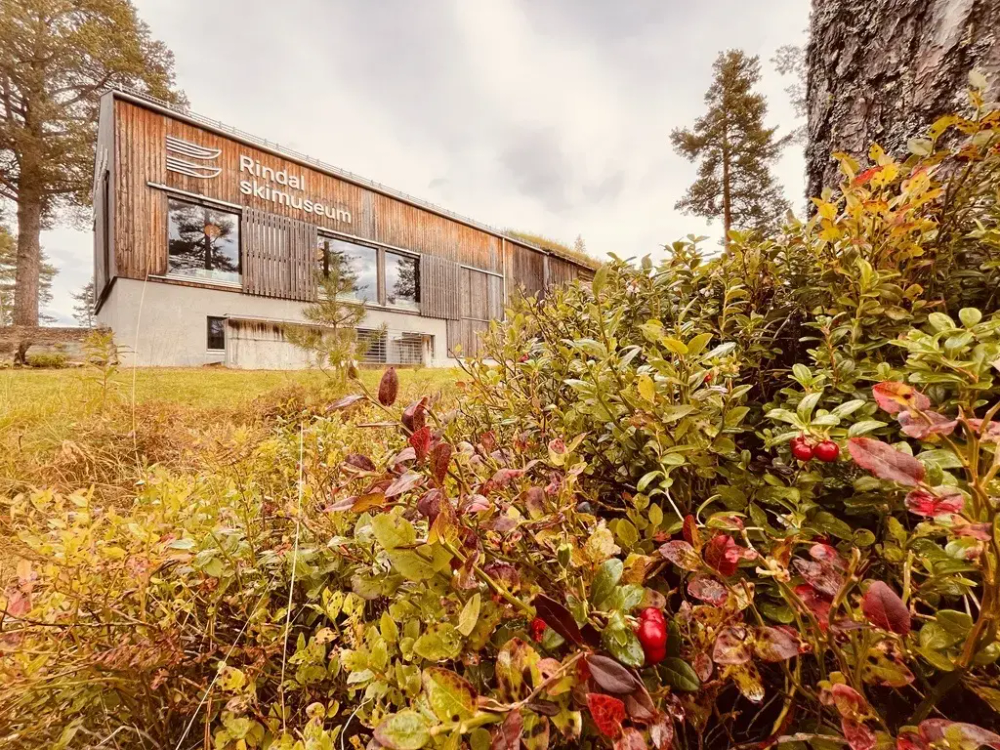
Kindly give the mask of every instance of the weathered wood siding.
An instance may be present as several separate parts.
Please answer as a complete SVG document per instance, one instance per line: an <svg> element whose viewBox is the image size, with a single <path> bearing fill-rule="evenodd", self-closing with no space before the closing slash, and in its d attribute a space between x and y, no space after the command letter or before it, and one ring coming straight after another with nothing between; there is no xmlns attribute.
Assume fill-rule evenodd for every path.
<svg viewBox="0 0 1000 750"><path fill-rule="evenodd" d="M313 302L317 296L316 273L317 232L313 225L256 209L248 208L243 211L241 226L241 242L242 246L241 271L244 293Z"/></svg>
<svg viewBox="0 0 1000 750"><path fill-rule="evenodd" d="M461 317L460 296L461 272L460 265L454 261L428 254L423 254L420 259L421 303L421 316L457 320Z"/></svg>
<svg viewBox="0 0 1000 750"><path fill-rule="evenodd" d="M114 109L112 100L108 97L100 102L98 136L95 151L95 165L93 185L94 227L94 282L95 300L101 300L106 288L115 275L114 260L114 202L113 198L114 184Z"/></svg>
<svg viewBox="0 0 1000 750"><path fill-rule="evenodd" d="M112 215L116 263L112 269L98 271L99 279L120 276L139 279L166 274L168 262L167 222L168 190L182 191L242 210L241 256L244 292L303 300L314 299L315 232L318 228L390 248L400 248L421 254L422 292L421 315L448 320L449 348L460 345L466 355L479 351L478 334L486 329L490 320L502 318L506 293L544 294L545 286L589 273L576 265L478 227L309 166L117 95L103 101L113 103L113 128L101 126L111 148L116 211ZM295 188L241 169L241 156L264 168L305 180ZM173 166L186 161L203 177L168 170L167 136L192 144L189 155L174 149L168 153ZM255 190L240 190L243 179L282 192L277 202ZM324 204L331 212L305 211L307 201Z"/></svg>

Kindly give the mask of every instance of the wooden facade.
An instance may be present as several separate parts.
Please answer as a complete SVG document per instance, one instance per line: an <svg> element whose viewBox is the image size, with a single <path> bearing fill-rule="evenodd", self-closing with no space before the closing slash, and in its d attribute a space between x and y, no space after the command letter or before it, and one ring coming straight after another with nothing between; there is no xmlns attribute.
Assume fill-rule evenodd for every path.
<svg viewBox="0 0 1000 750"><path fill-rule="evenodd" d="M95 216L95 287L100 305L115 278L150 279L168 275L168 200L183 199L240 213L240 290L245 294L305 301L315 299L315 263L318 232L353 242L420 256L421 292L420 315L448 320L448 350L460 345L464 355L478 352L477 334L503 315L504 302L517 291L543 294L547 285L592 277L593 269L362 179L319 164L193 116L131 95L113 92L102 99L94 186Z"/></svg>

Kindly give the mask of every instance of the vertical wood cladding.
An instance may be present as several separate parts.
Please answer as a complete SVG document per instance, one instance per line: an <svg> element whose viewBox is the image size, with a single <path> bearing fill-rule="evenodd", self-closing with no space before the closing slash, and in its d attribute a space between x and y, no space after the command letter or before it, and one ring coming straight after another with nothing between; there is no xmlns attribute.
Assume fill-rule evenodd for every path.
<svg viewBox="0 0 1000 750"><path fill-rule="evenodd" d="M317 292L315 277L317 236L314 226L266 212L250 208L244 210L241 225L241 272L244 292L248 294L306 301L315 301Z"/></svg>
<svg viewBox="0 0 1000 750"><path fill-rule="evenodd" d="M137 279L167 274L167 192L150 185L160 185L242 208L242 252L244 292L303 300L316 298L313 276L316 228L420 253L424 288L421 314L448 320L449 346L461 343L465 355L479 351L477 334L487 329L489 320L503 318L504 278L459 266L505 275L508 296L520 288L528 294L543 293L546 285L592 275L588 270L521 244L304 165L120 97L108 98L113 104L113 164L115 265L103 273ZM168 170L167 136L174 140L169 155L173 169Z"/></svg>
<svg viewBox="0 0 1000 750"><path fill-rule="evenodd" d="M422 316L455 320L461 317L459 294L461 279L460 266L457 262L424 253L420 258L420 280L421 290L420 311Z"/></svg>

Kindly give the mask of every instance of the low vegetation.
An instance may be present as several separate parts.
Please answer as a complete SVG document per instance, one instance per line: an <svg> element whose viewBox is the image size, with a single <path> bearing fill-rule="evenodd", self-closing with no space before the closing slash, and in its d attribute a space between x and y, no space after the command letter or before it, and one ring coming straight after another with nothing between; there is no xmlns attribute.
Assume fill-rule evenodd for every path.
<svg viewBox="0 0 1000 750"><path fill-rule="evenodd" d="M766 239L734 234L724 253L708 262L692 242L676 243L661 264L612 261L592 281L519 302L486 336L490 361L468 362L455 396L418 373L361 377L346 395L304 388L252 402L254 418L199 426L180 455L130 468L130 494L109 496L91 482L21 489L4 500L0 529L8 541L0 689L5 741L13 747L340 748L543 750L550 747L850 750L999 747L1000 453L1000 316L995 313L1000 230L995 176L1000 168L1000 118L972 91L973 115L941 118L901 162L873 146L868 166L838 154L843 187L815 199L815 216ZM134 454L146 428L128 418Z"/></svg>

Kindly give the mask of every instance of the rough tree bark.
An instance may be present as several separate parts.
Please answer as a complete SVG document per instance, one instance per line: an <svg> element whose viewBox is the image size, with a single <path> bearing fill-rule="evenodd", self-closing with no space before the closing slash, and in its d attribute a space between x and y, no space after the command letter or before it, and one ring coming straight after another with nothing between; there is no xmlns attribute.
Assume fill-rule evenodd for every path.
<svg viewBox="0 0 1000 750"><path fill-rule="evenodd" d="M908 139L922 133L937 116L964 107L969 72L976 68L990 79L990 95L995 98L1000 87L1000 0L813 0L810 43L808 53L808 127L807 166L809 195L819 195L823 187L838 184L836 166L829 156L834 150L864 155L872 142L879 142L887 151L904 152Z"/></svg>

